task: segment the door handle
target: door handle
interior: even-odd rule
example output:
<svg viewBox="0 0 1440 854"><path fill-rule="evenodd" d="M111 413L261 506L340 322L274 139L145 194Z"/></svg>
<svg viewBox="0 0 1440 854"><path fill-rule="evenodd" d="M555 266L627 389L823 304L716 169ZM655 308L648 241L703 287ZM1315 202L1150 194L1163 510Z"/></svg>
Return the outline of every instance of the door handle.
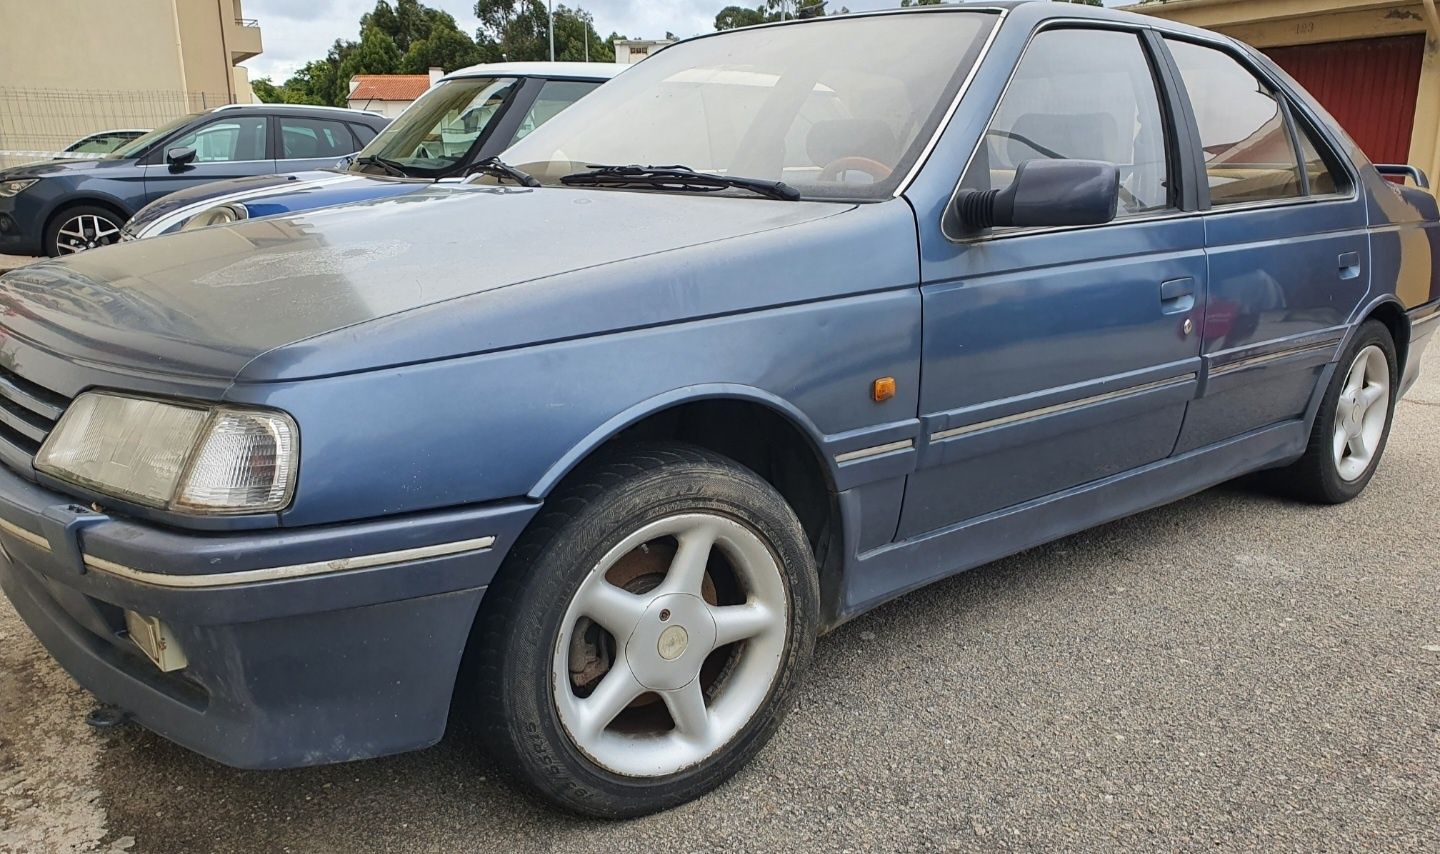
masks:
<svg viewBox="0 0 1440 854"><path fill-rule="evenodd" d="M1339 276L1340 280L1350 280L1358 277L1360 273L1360 256L1358 252L1349 252L1341 253L1338 258Z"/></svg>
<svg viewBox="0 0 1440 854"><path fill-rule="evenodd" d="M1188 312L1194 308L1195 282L1193 278L1187 277L1163 282L1160 287L1161 307L1163 314L1179 314Z"/></svg>

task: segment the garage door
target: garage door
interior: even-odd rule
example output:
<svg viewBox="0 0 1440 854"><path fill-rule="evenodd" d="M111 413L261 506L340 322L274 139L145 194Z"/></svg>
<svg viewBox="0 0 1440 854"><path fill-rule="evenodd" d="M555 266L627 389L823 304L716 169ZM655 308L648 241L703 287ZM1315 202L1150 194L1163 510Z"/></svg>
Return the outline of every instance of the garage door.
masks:
<svg viewBox="0 0 1440 854"><path fill-rule="evenodd" d="M1356 141L1374 163L1407 163L1425 41L1423 35L1417 35L1265 49L1266 54L1311 92Z"/></svg>

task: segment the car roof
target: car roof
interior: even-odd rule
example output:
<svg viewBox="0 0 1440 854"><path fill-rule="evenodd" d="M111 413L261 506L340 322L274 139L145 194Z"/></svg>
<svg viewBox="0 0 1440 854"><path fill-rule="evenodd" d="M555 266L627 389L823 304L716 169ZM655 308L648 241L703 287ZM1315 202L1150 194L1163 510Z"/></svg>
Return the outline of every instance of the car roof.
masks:
<svg viewBox="0 0 1440 854"><path fill-rule="evenodd" d="M444 79L480 76L493 76L558 77L609 80L630 66L626 64L594 62L506 62L480 64L460 69L446 75Z"/></svg>

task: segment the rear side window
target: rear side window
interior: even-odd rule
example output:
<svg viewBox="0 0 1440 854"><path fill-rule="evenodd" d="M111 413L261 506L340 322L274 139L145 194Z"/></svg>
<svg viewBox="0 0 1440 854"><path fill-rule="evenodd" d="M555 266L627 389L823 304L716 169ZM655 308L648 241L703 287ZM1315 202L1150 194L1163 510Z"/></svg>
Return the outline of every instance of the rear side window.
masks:
<svg viewBox="0 0 1440 854"><path fill-rule="evenodd" d="M281 159L296 159L342 157L355 151L355 141L343 122L329 120L281 117L280 121L281 133Z"/></svg>
<svg viewBox="0 0 1440 854"><path fill-rule="evenodd" d="M512 139L512 143L523 138L562 111L592 91L600 84L595 81L578 81L546 80L534 103L521 122Z"/></svg>
<svg viewBox="0 0 1440 854"><path fill-rule="evenodd" d="M1045 30L1035 36L1021 60L962 183L967 189L1002 189L1012 183L1018 166L1027 161L1039 159L1079 159L1105 161L1119 166L1121 181L1119 217L1134 215L1170 208L1166 130L1153 70L1137 35L1128 32L1087 29Z"/></svg>
<svg viewBox="0 0 1440 854"><path fill-rule="evenodd" d="M1192 43L1166 39L1196 116L1212 204L1217 207L1252 202L1297 198L1305 195L1305 185L1285 109L1274 91L1236 59L1222 51ZM1319 192L1326 183L1333 192L1335 183L1312 141L1306 156Z"/></svg>

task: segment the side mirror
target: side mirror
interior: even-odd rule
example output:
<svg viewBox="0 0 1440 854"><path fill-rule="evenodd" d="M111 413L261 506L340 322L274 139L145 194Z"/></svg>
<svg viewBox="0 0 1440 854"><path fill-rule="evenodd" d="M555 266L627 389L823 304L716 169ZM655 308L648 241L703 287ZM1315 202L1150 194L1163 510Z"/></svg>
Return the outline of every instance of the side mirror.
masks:
<svg viewBox="0 0 1440 854"><path fill-rule="evenodd" d="M1023 161L1017 168L1013 182L1003 190L963 190L955 197L953 213L965 230L974 231L995 227L1048 227L1104 224L1116 218L1119 201L1119 171L1117 165L1099 161L1063 159Z"/></svg>
<svg viewBox="0 0 1440 854"><path fill-rule="evenodd" d="M188 147L180 147L167 150L166 155L166 159L172 168L178 168L187 166L195 160L197 153L194 148Z"/></svg>

